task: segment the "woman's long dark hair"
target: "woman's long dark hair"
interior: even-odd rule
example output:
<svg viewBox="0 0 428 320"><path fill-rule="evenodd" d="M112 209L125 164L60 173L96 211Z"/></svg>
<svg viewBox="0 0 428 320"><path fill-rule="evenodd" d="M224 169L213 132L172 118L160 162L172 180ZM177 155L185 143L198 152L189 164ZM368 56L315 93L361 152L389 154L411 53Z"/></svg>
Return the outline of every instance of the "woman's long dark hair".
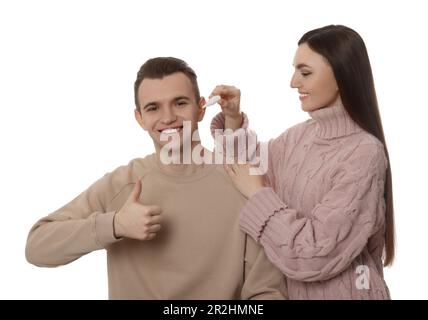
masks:
<svg viewBox="0 0 428 320"><path fill-rule="evenodd" d="M347 27L339 25L331 25L310 31L304 34L298 43L300 45L305 43L314 51L321 55L328 61L332 68L339 90L341 99L345 109L351 117L359 126L379 139L384 145L389 164L386 175L385 187L386 217L385 251L384 265L387 266L392 264L395 255L394 218L392 183L391 170L388 152L379 111L371 67L366 47L363 40L358 33Z"/></svg>

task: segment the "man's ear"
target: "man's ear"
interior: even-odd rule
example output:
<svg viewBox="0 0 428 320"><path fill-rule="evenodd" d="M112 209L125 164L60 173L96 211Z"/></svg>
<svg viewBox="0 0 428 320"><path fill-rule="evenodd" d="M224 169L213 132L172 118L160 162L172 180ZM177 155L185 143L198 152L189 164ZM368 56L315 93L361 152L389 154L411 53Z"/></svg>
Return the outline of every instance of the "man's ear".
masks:
<svg viewBox="0 0 428 320"><path fill-rule="evenodd" d="M198 122L202 121L204 117L205 113L205 108L201 108L205 105L206 102L204 97L201 97L198 104L199 109L198 110Z"/></svg>
<svg viewBox="0 0 428 320"><path fill-rule="evenodd" d="M134 112L134 114L135 118L138 123L143 129L147 131L142 114L141 113L139 110L135 109Z"/></svg>

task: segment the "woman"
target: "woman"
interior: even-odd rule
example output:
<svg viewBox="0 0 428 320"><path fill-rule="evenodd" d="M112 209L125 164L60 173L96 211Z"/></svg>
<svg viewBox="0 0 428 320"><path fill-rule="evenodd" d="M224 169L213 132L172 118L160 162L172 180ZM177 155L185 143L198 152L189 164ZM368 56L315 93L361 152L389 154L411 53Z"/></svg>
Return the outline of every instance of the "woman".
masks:
<svg viewBox="0 0 428 320"><path fill-rule="evenodd" d="M290 299L390 299L389 291L383 277L383 265L390 265L394 257L394 233L391 170L379 112L369 59L363 40L353 29L333 25L309 31L299 40L294 62L295 69L290 86L298 90L303 110L309 113L311 119L290 128L277 138L269 142L268 170L265 177L250 174L247 166L230 165L225 168L238 188L249 200L241 213L240 227L263 246L269 259L286 275ZM240 91L233 87L217 86L211 95L222 95L221 105L224 112L213 118L212 129L232 128L242 121L239 105Z"/></svg>

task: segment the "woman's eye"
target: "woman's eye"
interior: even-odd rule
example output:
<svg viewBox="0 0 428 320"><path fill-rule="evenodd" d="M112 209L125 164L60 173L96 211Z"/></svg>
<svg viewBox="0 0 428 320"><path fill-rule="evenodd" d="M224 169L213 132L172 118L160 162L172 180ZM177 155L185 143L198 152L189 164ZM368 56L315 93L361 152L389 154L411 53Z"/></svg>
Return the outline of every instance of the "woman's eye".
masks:
<svg viewBox="0 0 428 320"><path fill-rule="evenodd" d="M305 77L310 75L312 73L308 72L302 72L301 74Z"/></svg>

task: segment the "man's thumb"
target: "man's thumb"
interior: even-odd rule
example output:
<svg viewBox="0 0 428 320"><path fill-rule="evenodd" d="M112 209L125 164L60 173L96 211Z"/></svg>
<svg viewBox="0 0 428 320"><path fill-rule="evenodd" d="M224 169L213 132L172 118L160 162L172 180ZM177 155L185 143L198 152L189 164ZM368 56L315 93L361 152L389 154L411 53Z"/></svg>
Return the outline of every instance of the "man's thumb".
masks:
<svg viewBox="0 0 428 320"><path fill-rule="evenodd" d="M134 188L128 200L130 200L134 202L137 202L139 199L142 188L141 180L139 178L135 184Z"/></svg>

